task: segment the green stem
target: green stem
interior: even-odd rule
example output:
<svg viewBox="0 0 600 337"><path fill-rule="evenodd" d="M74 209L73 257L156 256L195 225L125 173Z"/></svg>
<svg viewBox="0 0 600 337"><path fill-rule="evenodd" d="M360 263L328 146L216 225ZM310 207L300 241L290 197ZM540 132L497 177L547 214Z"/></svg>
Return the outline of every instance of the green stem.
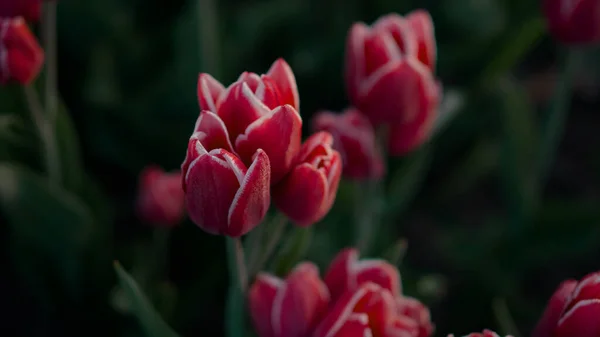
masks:
<svg viewBox="0 0 600 337"><path fill-rule="evenodd" d="M227 242L228 264L231 277L231 284L238 283L242 294L246 294L248 279L244 254L242 243L240 238L227 238Z"/></svg>
<svg viewBox="0 0 600 337"><path fill-rule="evenodd" d="M218 19L215 0L198 0L197 4L198 24L199 33L198 38L201 60L200 65L202 71L209 72L215 77L219 79L219 64L218 25L217 19Z"/></svg>
<svg viewBox="0 0 600 337"><path fill-rule="evenodd" d="M42 28L45 57L46 66L45 103L49 121L53 125L56 117L58 104L57 81L57 52L56 47L57 43L56 32L56 11L57 1L50 1L45 3L42 22L43 26Z"/></svg>
<svg viewBox="0 0 600 337"><path fill-rule="evenodd" d="M572 95L572 82L578 59L576 52L572 50L566 50L565 54L562 61L562 71L557 83L556 89L542 129L540 155L538 171L538 175L539 179L537 188L541 189L548 177L550 169L553 163L557 153L559 144L564 132L568 112Z"/></svg>
<svg viewBox="0 0 600 337"><path fill-rule="evenodd" d="M245 296L247 285L247 276L243 248L240 238L231 238L227 237L226 242L228 266L230 277L230 283L226 306L226 317L225 326L226 336L231 337L243 337L245 329L244 321L246 309L245 304Z"/></svg>
<svg viewBox="0 0 600 337"><path fill-rule="evenodd" d="M51 180L55 181L59 181L60 177L60 165L58 159L58 150L55 137L53 130L53 126L44 114L44 110L37 93L33 87L29 86L23 87L27 104L32 116L33 121L37 129L42 142L43 150L42 150L47 172Z"/></svg>
<svg viewBox="0 0 600 337"><path fill-rule="evenodd" d="M511 336L518 337L522 336L512 316L505 300L504 299L496 298L492 304L492 308L496 319L498 323L500 328L503 332L503 334L510 334Z"/></svg>
<svg viewBox="0 0 600 337"><path fill-rule="evenodd" d="M363 254L368 255L372 238L373 230L377 223L377 206L375 202L377 198L376 194L378 190L377 186L378 182L373 180L367 180L363 182L357 182L355 185L355 204L354 208L355 216L355 240L357 249Z"/></svg>

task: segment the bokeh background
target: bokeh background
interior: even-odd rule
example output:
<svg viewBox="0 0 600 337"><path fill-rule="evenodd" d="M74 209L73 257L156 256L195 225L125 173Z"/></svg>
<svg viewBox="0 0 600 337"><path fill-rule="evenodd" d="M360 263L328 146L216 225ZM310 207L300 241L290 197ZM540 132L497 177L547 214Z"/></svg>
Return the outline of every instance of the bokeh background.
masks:
<svg viewBox="0 0 600 337"><path fill-rule="evenodd" d="M377 227L377 246L368 256L383 256L405 239L409 247L400 265L405 291L430 305L438 336L459 335L487 328L526 336L533 327L547 299L560 281L600 269L600 132L600 66L598 49L588 48L579 54L568 118L547 182L540 186L533 158L540 145L540 129L559 78L560 47L548 35L536 0L196 0L61 0L58 7L59 88L62 99L57 128L66 188L50 188L33 175L42 170L39 145L19 87L0 87L0 160L22 170L0 169L0 191L13 197L5 200L1 210L0 334L6 336L145 336L118 289L112 261L119 260L135 277L165 258L167 269L159 282L140 283L166 321L183 336L223 336L225 302L228 278L224 239L207 235L187 221L172 231L165 255L156 252L152 228L138 221L134 211L138 174L146 165L157 164L168 170L179 168L198 112L196 89L198 72L209 72L224 83L232 83L242 71L264 72L280 56L289 62L297 78L306 135L312 114L322 109L340 111L348 105L342 74L346 33L353 21L373 22L378 16L391 12L406 13L419 7L429 10L434 20L438 47L437 73L445 85L449 117L429 143L404 158L389 158L389 173L385 185L386 199L364 207L381 207L385 216ZM338 249L353 244L349 229L358 209L353 200L357 186L344 182L332 212L305 237L291 244L295 249L286 262L309 258L324 268ZM276 270L283 273L289 266L278 264Z"/></svg>

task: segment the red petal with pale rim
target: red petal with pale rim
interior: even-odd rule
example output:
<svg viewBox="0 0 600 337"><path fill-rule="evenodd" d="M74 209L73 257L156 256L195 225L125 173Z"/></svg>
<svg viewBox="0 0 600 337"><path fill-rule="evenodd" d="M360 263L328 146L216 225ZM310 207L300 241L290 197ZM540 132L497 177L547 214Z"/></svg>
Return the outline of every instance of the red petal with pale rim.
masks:
<svg viewBox="0 0 600 337"><path fill-rule="evenodd" d="M270 113L270 109L257 98L246 82L236 82L229 87L220 102L217 113L227 127L230 139L233 143L239 134L243 134L248 126L266 114Z"/></svg>
<svg viewBox="0 0 600 337"><path fill-rule="evenodd" d="M356 283L359 286L365 283L370 282L374 283L391 292L394 297L401 295L401 287L400 274L397 268L384 260L372 259L366 259L364 260L355 261L351 266L352 269L351 273L355 275Z"/></svg>
<svg viewBox="0 0 600 337"><path fill-rule="evenodd" d="M358 258L358 250L354 248L347 248L340 251L332 261L329 266L325 275L324 280L328 287L331 295L332 301L336 301L345 291L356 289L356 284L354 275L351 274L352 267L351 266L355 264Z"/></svg>
<svg viewBox="0 0 600 337"><path fill-rule="evenodd" d="M313 263L305 262L295 267L293 271L286 277L285 285L275 299L273 318L273 327L276 337L303 337L308 335L326 312L329 301L329 294L325 284L320 280L318 268Z"/></svg>
<svg viewBox="0 0 600 337"><path fill-rule="evenodd" d="M328 335L328 337L374 337L373 333L370 328L369 323L369 318L367 314L361 313L353 313L348 316L348 318L335 334L331 335Z"/></svg>
<svg viewBox="0 0 600 337"><path fill-rule="evenodd" d="M391 35L397 47L403 56L417 56L417 42L416 37L408 21L398 14L392 13L393 14L388 14L381 17L372 25L373 34L379 34L382 32L387 32Z"/></svg>
<svg viewBox="0 0 600 337"><path fill-rule="evenodd" d="M410 319L410 320L416 324L417 328L417 332L416 337L428 337L432 335L435 327L431 321L431 317L429 309L424 304L417 300L417 299L405 296L398 296L396 299L396 304L399 314Z"/></svg>
<svg viewBox="0 0 600 337"><path fill-rule="evenodd" d="M386 31L378 31L372 30L364 42L365 64L365 77L369 76L388 63L400 60L402 57L402 53L392 35Z"/></svg>
<svg viewBox="0 0 600 337"><path fill-rule="evenodd" d="M225 232L227 236L236 237L242 236L262 222L268 210L270 203L270 179L271 171L269 162L269 158L265 152L259 149L256 153L250 166L240 182L240 187L231 203L228 213L228 227ZM239 165L244 165L235 157Z"/></svg>
<svg viewBox="0 0 600 337"><path fill-rule="evenodd" d="M590 299L600 299L600 272L595 272L587 275L579 282L569 297L567 302L565 305L564 311L568 311L580 301Z"/></svg>
<svg viewBox="0 0 600 337"><path fill-rule="evenodd" d="M219 116L212 112L206 110L201 112L195 126L195 131L199 140L207 151L221 148L233 153L233 147L230 142L226 126Z"/></svg>
<svg viewBox="0 0 600 337"><path fill-rule="evenodd" d="M248 299L250 313L255 329L260 337L275 337L273 329L272 317L273 317L272 311L276 295L284 285L283 280L268 274L261 273L257 275L256 280L249 290Z"/></svg>
<svg viewBox="0 0 600 337"><path fill-rule="evenodd" d="M600 336L600 320L597 319L600 317L600 299L586 299L579 302L563 315L559 321L554 333L553 337L595 337Z"/></svg>
<svg viewBox="0 0 600 337"><path fill-rule="evenodd" d="M181 179L182 186L184 193L186 190L186 180L185 182L186 177L190 164L194 161L200 156L208 153L202 144L199 139L202 136L198 133L193 133L188 142L188 145L185 158L181 166L181 170L182 174Z"/></svg>
<svg viewBox="0 0 600 337"><path fill-rule="evenodd" d="M420 9L412 12L407 15L406 18L416 39L417 45L417 50L418 59L428 67L431 71L435 71L436 55L436 45L433 21L429 13L425 10Z"/></svg>
<svg viewBox="0 0 600 337"><path fill-rule="evenodd" d="M215 79L210 75L206 73L201 73L198 80L197 93L199 104L201 110L207 110L216 113L217 111L217 102L221 94L225 91L225 87L221 83Z"/></svg>
<svg viewBox="0 0 600 337"><path fill-rule="evenodd" d="M558 323L559 320L568 299L576 287L578 282L574 280L567 280L559 285L559 286L550 299L541 318L532 334L532 337L542 337L551 336Z"/></svg>
<svg viewBox="0 0 600 337"><path fill-rule="evenodd" d="M280 97L280 105L288 104L295 108L299 112L299 95L295 78L292 69L284 59L280 58L275 61L269 70L266 75L274 82L278 90Z"/></svg>
<svg viewBox="0 0 600 337"><path fill-rule="evenodd" d="M228 230L228 212L240 186L238 178L240 172L244 174L246 169L240 160L233 159L234 164L238 167L232 167L231 162L225 161L225 157L236 157L225 150L219 149L198 157L190 164L185 177L186 193L186 200L189 217L198 227L211 234L225 234Z"/></svg>
<svg viewBox="0 0 600 337"><path fill-rule="evenodd" d="M301 141L302 121L296 110L291 105L285 105L277 108L271 113L257 120L247 128L245 134L241 134L236 141L236 148L237 152L245 163L249 163L253 154L259 148L265 151L269 157L271 166L271 183L274 184L280 181L289 171L300 149Z"/></svg>

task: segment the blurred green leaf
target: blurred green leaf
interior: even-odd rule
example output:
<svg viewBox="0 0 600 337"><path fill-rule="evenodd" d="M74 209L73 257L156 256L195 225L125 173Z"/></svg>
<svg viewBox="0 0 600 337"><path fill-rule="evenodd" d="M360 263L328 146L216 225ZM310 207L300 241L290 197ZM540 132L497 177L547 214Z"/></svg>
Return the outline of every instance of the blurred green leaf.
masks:
<svg viewBox="0 0 600 337"><path fill-rule="evenodd" d="M383 255L384 258L392 264L396 266L400 265L405 255L408 248L408 241L404 238L399 240L386 251Z"/></svg>
<svg viewBox="0 0 600 337"><path fill-rule="evenodd" d="M75 127L67 110L64 104L59 103L59 107L57 112L55 124L55 135L57 142L58 150L58 154L60 158L60 164L62 181L64 185L68 190L78 192L81 190L84 178L84 174L83 165L81 157L80 142Z"/></svg>
<svg viewBox="0 0 600 337"><path fill-rule="evenodd" d="M80 255L89 241L91 232L92 218L89 211L82 202L66 191L55 185L50 184L47 180L26 168L4 163L0 165L0 198L1 206L7 217L13 235L20 240L24 240L35 247L37 253L51 259L56 267L60 268L65 288L72 296L76 296L82 291L80 282L82 275L82 263Z"/></svg>
<svg viewBox="0 0 600 337"><path fill-rule="evenodd" d="M275 273L278 275L285 275L299 262L305 257L307 252L311 245L314 233L313 226L304 228L296 226L294 226L292 232L286 236L287 238L280 252L276 256L274 267Z"/></svg>
<svg viewBox="0 0 600 337"><path fill-rule="evenodd" d="M124 290L132 306L132 311L137 318L147 337L179 337L163 320L153 307L151 303L132 277L123 269L119 263L115 261L114 264L114 268L117 274L121 286Z"/></svg>

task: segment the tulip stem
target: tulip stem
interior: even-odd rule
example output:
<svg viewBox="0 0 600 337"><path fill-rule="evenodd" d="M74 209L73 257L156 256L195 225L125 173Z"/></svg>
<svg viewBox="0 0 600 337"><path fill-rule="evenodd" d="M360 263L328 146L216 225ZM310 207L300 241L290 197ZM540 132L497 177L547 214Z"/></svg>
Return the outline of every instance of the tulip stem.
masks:
<svg viewBox="0 0 600 337"><path fill-rule="evenodd" d="M281 240L281 238L285 230L287 223L287 218L283 213L278 213L271 221L268 225L274 226L270 236L267 241L265 250L254 260L250 262L250 275L252 276L261 271L277 246L277 245ZM261 246L266 243L261 240L260 244ZM267 225L267 224L263 224L263 226Z"/></svg>
<svg viewBox="0 0 600 337"><path fill-rule="evenodd" d="M492 307L494 314L499 325L505 335L508 334L514 337L518 337L522 336L519 331L517 326L510 312L505 300L500 298L493 299Z"/></svg>
<svg viewBox="0 0 600 337"><path fill-rule="evenodd" d="M541 189L548 177L551 166L554 161L560 141L564 132L567 116L572 95L572 82L578 59L577 54L574 50L567 50L562 63L562 72L557 82L557 86L544 124L542 129L540 154L538 173L539 180L536 188Z"/></svg>
<svg viewBox="0 0 600 337"><path fill-rule="evenodd" d="M363 254L369 254L370 245L373 229L376 223L376 214L375 209L377 205L373 202L376 198L377 182L371 179L370 179L363 183L357 183L355 186L355 207L354 205L356 230L355 231L356 238L355 239L357 249Z"/></svg>
<svg viewBox="0 0 600 337"><path fill-rule="evenodd" d="M37 93L32 86L24 86L23 89L28 107L32 115L32 119L38 131L43 147L42 151L45 162L46 169L49 176L52 180L59 181L60 177L60 164L58 160L58 151L55 139L52 125L44 114L44 110Z"/></svg>
<svg viewBox="0 0 600 337"><path fill-rule="evenodd" d="M46 110L50 124L53 125L56 117L58 96L57 91L57 52L56 48L57 44L56 33L56 11L57 1L49 1L44 3L43 20L42 18L43 29L42 27L43 41L46 63L45 90L45 102Z"/></svg>
<svg viewBox="0 0 600 337"><path fill-rule="evenodd" d="M239 282L239 286L242 294L246 294L248 279L245 260L243 246L240 238L228 238L227 241L229 260L229 265L231 276L231 282Z"/></svg>

